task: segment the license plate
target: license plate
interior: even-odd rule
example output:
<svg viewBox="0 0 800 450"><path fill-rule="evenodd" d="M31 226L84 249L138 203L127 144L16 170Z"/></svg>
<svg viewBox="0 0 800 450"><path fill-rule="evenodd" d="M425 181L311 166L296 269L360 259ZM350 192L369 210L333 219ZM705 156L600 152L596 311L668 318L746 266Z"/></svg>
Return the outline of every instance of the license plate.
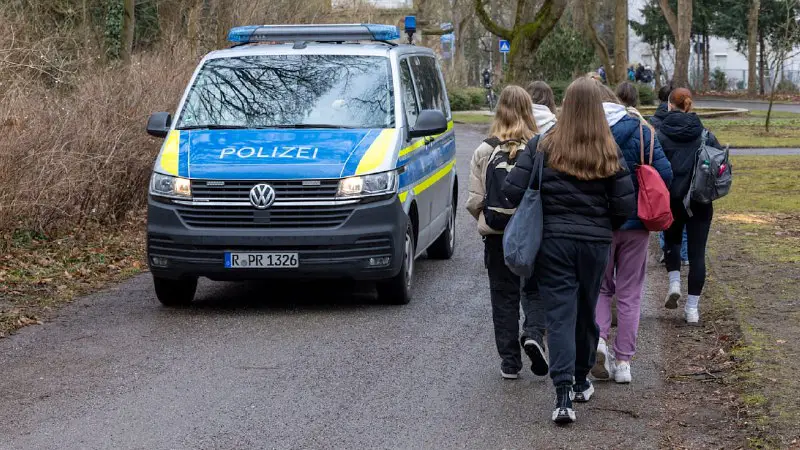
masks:
<svg viewBox="0 0 800 450"><path fill-rule="evenodd" d="M234 252L225 252L225 268L236 269L250 269L273 268L297 268L299 265L298 253L280 252L248 252L244 253Z"/></svg>

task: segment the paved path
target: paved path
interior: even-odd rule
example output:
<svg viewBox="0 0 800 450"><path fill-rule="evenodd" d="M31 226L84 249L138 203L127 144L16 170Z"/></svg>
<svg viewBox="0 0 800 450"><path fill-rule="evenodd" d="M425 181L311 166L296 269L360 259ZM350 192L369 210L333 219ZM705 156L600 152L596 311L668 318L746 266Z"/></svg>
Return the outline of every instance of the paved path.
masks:
<svg viewBox="0 0 800 450"><path fill-rule="evenodd" d="M769 103L761 101L732 100L705 98L700 98L695 102L695 106L700 107L705 107L716 108L723 107L765 111L769 109ZM775 103L773 106L773 111L791 112L800 113L800 104Z"/></svg>
<svg viewBox="0 0 800 450"><path fill-rule="evenodd" d="M470 155L483 137L469 127L457 126L458 164L461 184L456 257L449 261L419 261L412 304L401 307L375 305L371 292L325 283L297 285L201 283L198 305L188 310L165 310L155 300L149 275L142 275L112 289L78 301L45 326L29 327L0 343L0 449L43 448L537 448L655 448L662 444L657 430L667 418L657 397L662 386L660 336L666 322L659 295L649 295L641 324L640 351L634 364L635 383L626 386L598 382L596 396L589 405L577 405L579 422L570 428L557 428L549 420L554 394L549 380L534 377L527 369L517 382L501 381L493 339L482 247L472 219L463 211Z"/></svg>
<svg viewBox="0 0 800 450"><path fill-rule="evenodd" d="M800 148L734 148L730 150L732 155L768 156L800 155Z"/></svg>

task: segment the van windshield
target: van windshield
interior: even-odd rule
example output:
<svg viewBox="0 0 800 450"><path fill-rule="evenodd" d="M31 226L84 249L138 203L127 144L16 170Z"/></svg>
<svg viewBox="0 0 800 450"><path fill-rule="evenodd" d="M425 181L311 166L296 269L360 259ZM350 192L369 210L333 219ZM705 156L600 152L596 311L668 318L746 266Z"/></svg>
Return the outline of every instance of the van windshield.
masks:
<svg viewBox="0 0 800 450"><path fill-rule="evenodd" d="M330 55L259 55L213 59L207 61L197 75L176 125L177 129L206 128L390 128L394 127L394 105L389 58L376 56Z"/></svg>

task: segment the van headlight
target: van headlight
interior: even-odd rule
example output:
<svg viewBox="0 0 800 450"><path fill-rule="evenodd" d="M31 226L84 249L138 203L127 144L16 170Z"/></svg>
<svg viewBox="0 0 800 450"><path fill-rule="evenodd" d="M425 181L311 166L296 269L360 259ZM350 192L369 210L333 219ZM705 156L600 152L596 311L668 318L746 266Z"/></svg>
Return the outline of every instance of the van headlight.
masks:
<svg viewBox="0 0 800 450"><path fill-rule="evenodd" d="M150 188L150 195L165 197L190 198L191 196L191 185L190 180L184 178L161 174L154 172L151 179Z"/></svg>
<svg viewBox="0 0 800 450"><path fill-rule="evenodd" d="M390 194L397 192L398 176L397 170L391 171L361 176L348 177L340 180L337 197L361 197Z"/></svg>

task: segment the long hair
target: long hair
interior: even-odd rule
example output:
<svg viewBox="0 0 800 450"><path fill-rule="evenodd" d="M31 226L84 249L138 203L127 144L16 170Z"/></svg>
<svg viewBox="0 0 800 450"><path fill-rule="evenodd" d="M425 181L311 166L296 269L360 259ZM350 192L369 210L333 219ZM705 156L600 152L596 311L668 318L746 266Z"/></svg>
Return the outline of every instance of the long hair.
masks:
<svg viewBox="0 0 800 450"><path fill-rule="evenodd" d="M621 170L618 148L607 122L602 104L602 92L596 81L590 78L582 77L570 84L566 91L559 120L552 131L543 137L542 146L548 157L548 167L573 176L581 180L590 180L607 178Z"/></svg>
<svg viewBox="0 0 800 450"><path fill-rule="evenodd" d="M601 102L606 103L611 103L622 104L616 93L607 85L602 83L595 80L596 84L600 91L601 98Z"/></svg>
<svg viewBox="0 0 800 450"><path fill-rule="evenodd" d="M502 141L511 140L526 142L532 138L538 131L532 114L532 100L528 93L521 87L514 85L509 85L503 89L499 97L494 120L491 127L490 134L498 138ZM516 149L512 149L510 157L514 158L516 154Z"/></svg>
<svg viewBox="0 0 800 450"><path fill-rule="evenodd" d="M545 81L536 81L531 83L527 87L527 91L530 95L534 104L542 105L548 107L553 114L557 114L557 109L554 94L550 86Z"/></svg>

